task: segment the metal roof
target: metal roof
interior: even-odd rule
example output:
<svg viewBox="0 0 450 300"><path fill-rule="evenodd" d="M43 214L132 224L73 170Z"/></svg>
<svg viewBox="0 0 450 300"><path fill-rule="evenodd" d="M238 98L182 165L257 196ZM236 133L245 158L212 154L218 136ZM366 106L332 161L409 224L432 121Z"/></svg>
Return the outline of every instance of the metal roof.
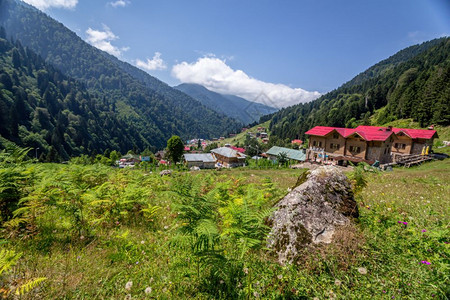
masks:
<svg viewBox="0 0 450 300"><path fill-rule="evenodd" d="M219 147L221 148L217 148L210 151L213 153L214 153L227 157L231 158L234 157L240 158L244 158L247 156L229 147Z"/></svg>
<svg viewBox="0 0 450 300"><path fill-rule="evenodd" d="M290 159L300 161L305 161L306 157L306 155L303 151L287 148L275 146L271 147L266 153L266 154L274 156L278 156L282 152L286 153L287 157Z"/></svg>
<svg viewBox="0 0 450 300"><path fill-rule="evenodd" d="M216 162L216 160L212 154L210 153L196 153L194 154L184 154L184 157L185 161L192 162L202 161L203 162Z"/></svg>

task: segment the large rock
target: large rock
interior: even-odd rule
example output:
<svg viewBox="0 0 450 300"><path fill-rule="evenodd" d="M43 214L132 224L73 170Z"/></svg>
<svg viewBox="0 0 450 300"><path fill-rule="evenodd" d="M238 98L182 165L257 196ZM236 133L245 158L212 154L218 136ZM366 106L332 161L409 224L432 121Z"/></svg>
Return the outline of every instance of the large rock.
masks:
<svg viewBox="0 0 450 300"><path fill-rule="evenodd" d="M356 202L354 198L350 183L346 176L338 168L331 166L324 166L308 172L307 176L300 177L302 182L295 188L276 205L277 209L269 219L272 228L267 245L277 253L279 262L283 264L292 262L298 255L299 251L309 244L331 243L336 227L349 224L353 218L357 218L359 214Z"/></svg>

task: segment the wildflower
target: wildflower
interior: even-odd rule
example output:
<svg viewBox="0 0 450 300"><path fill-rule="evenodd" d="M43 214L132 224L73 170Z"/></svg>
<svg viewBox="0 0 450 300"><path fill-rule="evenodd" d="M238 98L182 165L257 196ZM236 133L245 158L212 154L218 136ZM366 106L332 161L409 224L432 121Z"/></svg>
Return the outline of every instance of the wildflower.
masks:
<svg viewBox="0 0 450 300"><path fill-rule="evenodd" d="M244 273L247 274L249 273L249 270L246 266L243 270Z"/></svg>
<svg viewBox="0 0 450 300"><path fill-rule="evenodd" d="M384 290L381 292L386 293L386 291Z"/></svg>
<svg viewBox="0 0 450 300"><path fill-rule="evenodd" d="M253 294L255 298L259 298L259 296L260 296L258 292L255 291Z"/></svg>
<svg viewBox="0 0 450 300"><path fill-rule="evenodd" d="M137 266L139 263L139 261L137 261L136 264Z"/></svg>
<svg viewBox="0 0 450 300"><path fill-rule="evenodd" d="M421 264L431 265L431 262L429 262L424 260L420 262L422 263Z"/></svg>
<svg viewBox="0 0 450 300"><path fill-rule="evenodd" d="M367 274L367 269L363 267L361 267L357 269L359 273L363 275Z"/></svg>
<svg viewBox="0 0 450 300"><path fill-rule="evenodd" d="M132 281L130 281L126 283L125 288L125 289L129 291L129 289L130 291L133 284Z"/></svg>
<svg viewBox="0 0 450 300"><path fill-rule="evenodd" d="M399 224L402 224L402 221L398 221Z"/></svg>
<svg viewBox="0 0 450 300"><path fill-rule="evenodd" d="M144 244L145 244L145 241L143 240L139 243Z"/></svg>
<svg viewBox="0 0 450 300"><path fill-rule="evenodd" d="M283 275L281 274L276 277L280 280L283 278Z"/></svg>
<svg viewBox="0 0 450 300"><path fill-rule="evenodd" d="M152 276L150 279L150 283L151 283L155 280L154 279Z"/></svg>
<svg viewBox="0 0 450 300"><path fill-rule="evenodd" d="M219 284L224 284L224 281L222 280L218 281L221 283Z"/></svg>
<svg viewBox="0 0 450 300"><path fill-rule="evenodd" d="M340 286L342 283L340 280L336 279L334 283L336 286Z"/></svg>
<svg viewBox="0 0 450 300"><path fill-rule="evenodd" d="M164 225L164 229L168 229L170 227L166 225L165 227Z"/></svg>
<svg viewBox="0 0 450 300"><path fill-rule="evenodd" d="M403 225L408 225L408 222L402 222Z"/></svg>
<svg viewBox="0 0 450 300"><path fill-rule="evenodd" d="M148 287L144 290L145 294L150 294L152 292L152 288L150 287Z"/></svg>
<svg viewBox="0 0 450 300"><path fill-rule="evenodd" d="M426 231L428 230L425 229L421 230L421 232L428 232Z"/></svg>
<svg viewBox="0 0 450 300"><path fill-rule="evenodd" d="M121 223L118 221L115 222L117 226L118 225Z"/></svg>
<svg viewBox="0 0 450 300"><path fill-rule="evenodd" d="M127 294L124 299L127 300L133 299L132 298L131 294Z"/></svg>

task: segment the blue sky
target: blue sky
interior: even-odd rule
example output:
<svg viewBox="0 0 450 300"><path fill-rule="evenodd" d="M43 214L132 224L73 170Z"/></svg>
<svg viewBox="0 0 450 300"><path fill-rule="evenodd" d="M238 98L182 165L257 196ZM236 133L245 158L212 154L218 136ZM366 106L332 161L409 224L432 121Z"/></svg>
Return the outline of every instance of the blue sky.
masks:
<svg viewBox="0 0 450 300"><path fill-rule="evenodd" d="M379 0L375 1L297 0L176 0L27 0L75 32L86 41L146 71L171 85L176 85L182 82L198 83L218 92L236 94L257 102L259 94L264 93L279 107L313 99L320 94L336 88L377 62L408 46L438 37L450 35L450 0Z"/></svg>

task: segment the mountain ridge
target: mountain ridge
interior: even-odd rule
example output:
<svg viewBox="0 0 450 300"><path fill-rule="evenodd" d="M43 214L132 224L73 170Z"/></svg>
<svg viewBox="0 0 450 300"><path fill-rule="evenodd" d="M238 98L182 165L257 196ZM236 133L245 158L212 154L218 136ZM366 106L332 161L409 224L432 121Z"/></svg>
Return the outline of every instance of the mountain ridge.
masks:
<svg viewBox="0 0 450 300"><path fill-rule="evenodd" d="M277 111L277 109L266 105L249 101L239 96L222 94L212 91L201 85L197 84L192 84L184 83L174 87L175 88L189 95L200 102L204 105L218 112L238 120L246 125L254 122L258 120L263 116Z"/></svg>
<svg viewBox="0 0 450 300"><path fill-rule="evenodd" d="M215 112L191 97L179 91L172 88L158 79L88 44L62 24L54 20L40 11L24 3L14 0L0 0L0 25L5 28L7 35L19 40L25 46L31 49L66 75L84 82L90 93L108 98L118 104L116 113L120 119L135 123L141 135L145 137L154 147L163 148L170 135L178 135L185 139L195 137L209 138L223 135L240 127L236 121Z"/></svg>

